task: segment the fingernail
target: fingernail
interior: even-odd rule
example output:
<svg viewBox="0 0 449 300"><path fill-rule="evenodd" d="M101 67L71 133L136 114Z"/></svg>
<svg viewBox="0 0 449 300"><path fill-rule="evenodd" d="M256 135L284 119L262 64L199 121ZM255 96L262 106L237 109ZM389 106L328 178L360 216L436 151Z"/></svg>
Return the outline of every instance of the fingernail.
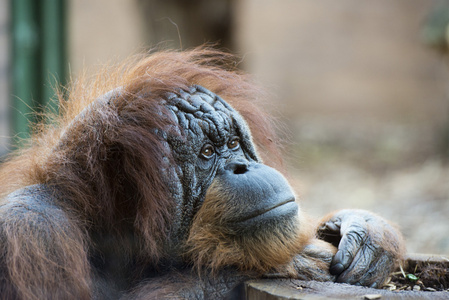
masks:
<svg viewBox="0 0 449 300"><path fill-rule="evenodd" d="M344 256L343 251L339 250L334 256L332 260L332 264L342 263Z"/></svg>
<svg viewBox="0 0 449 300"><path fill-rule="evenodd" d="M341 274L344 270L344 268L343 264L339 263L336 264L330 267L330 270L329 270L332 275L337 275Z"/></svg>
<svg viewBox="0 0 449 300"><path fill-rule="evenodd" d="M332 231L338 231L340 230L339 227L337 227L335 223L331 222L326 222L326 227Z"/></svg>

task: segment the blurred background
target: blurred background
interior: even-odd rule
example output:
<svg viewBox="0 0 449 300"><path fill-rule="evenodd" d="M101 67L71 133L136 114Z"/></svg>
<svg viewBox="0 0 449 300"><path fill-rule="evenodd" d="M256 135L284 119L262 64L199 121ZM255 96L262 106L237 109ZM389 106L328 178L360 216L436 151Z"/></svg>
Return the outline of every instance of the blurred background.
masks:
<svg viewBox="0 0 449 300"><path fill-rule="evenodd" d="M119 61L133 54L159 46L164 48L185 49L211 42L241 57L240 67L255 76L272 94L270 106L274 115L284 124L283 135L291 181L297 192L304 210L316 217L340 208L361 208L371 210L397 223L405 234L409 252L449 254L449 68L448 59L449 23L449 0L381 0L377 1L333 0L13 0L0 0L0 155L6 155L23 138L28 136L28 121L34 121L32 113L48 105L57 111L57 105L47 99L54 99L53 88L87 68L93 69L106 63Z"/></svg>

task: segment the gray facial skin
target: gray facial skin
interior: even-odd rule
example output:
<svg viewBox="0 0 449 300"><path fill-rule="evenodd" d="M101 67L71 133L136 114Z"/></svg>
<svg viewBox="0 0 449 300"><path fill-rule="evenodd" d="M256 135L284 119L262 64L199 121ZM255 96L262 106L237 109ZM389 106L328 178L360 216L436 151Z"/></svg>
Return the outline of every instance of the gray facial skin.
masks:
<svg viewBox="0 0 449 300"><path fill-rule="evenodd" d="M164 105L168 108L176 124L173 128L166 130L165 137L176 162L177 168L169 171L170 184L177 206L173 234L176 238L176 244L185 239L195 214L201 206L208 188L214 180L220 180L232 193L239 196L228 200L231 207L238 207L234 215L235 219L229 219L230 229L239 234L255 230L251 225L259 226L262 213L269 220L268 216L290 218L297 214L298 208L290 187L282 175L272 168L262 165L253 145L249 129L241 116L227 103L217 95L200 86L192 86L188 92L182 91L178 94L171 93L167 95ZM276 222L283 221L279 218Z"/></svg>

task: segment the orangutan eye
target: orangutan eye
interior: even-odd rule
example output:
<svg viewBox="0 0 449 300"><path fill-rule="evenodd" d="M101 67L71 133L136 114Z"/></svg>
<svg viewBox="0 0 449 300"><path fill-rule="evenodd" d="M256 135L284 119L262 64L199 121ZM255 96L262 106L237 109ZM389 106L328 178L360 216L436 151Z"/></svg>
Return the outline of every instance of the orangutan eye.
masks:
<svg viewBox="0 0 449 300"><path fill-rule="evenodd" d="M214 147L210 144L205 144L207 145L204 145L201 151L201 155L206 158L208 159L212 157L215 153L215 151Z"/></svg>
<svg viewBox="0 0 449 300"><path fill-rule="evenodd" d="M240 141L239 143L240 139L237 137L235 137L229 141L227 145L230 150L237 150L240 146Z"/></svg>

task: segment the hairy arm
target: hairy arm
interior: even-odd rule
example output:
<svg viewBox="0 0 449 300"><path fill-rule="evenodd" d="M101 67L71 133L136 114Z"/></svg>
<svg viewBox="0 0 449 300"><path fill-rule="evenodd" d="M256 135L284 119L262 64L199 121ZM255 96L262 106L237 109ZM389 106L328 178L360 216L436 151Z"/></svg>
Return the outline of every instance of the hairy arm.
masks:
<svg viewBox="0 0 449 300"><path fill-rule="evenodd" d="M303 280L312 280L324 282L327 281L335 281L336 277L330 273L330 265L337 250L333 245L324 241L315 238L311 238L299 254L295 255L290 263L277 269L276 271L267 273L262 277L267 278L293 278Z"/></svg>
<svg viewBox="0 0 449 300"><path fill-rule="evenodd" d="M213 275L207 274L200 276L190 269L183 270L173 270L161 276L144 281L129 293L122 298L127 300L148 299L240 299L241 293L240 289L243 282L250 277L244 276L233 270L225 270Z"/></svg>
<svg viewBox="0 0 449 300"><path fill-rule="evenodd" d="M84 238L82 231L68 214L55 204L52 191L42 185L34 185L15 192L4 199L0 209L0 292L2 299L85 299L90 297L90 277Z"/></svg>

